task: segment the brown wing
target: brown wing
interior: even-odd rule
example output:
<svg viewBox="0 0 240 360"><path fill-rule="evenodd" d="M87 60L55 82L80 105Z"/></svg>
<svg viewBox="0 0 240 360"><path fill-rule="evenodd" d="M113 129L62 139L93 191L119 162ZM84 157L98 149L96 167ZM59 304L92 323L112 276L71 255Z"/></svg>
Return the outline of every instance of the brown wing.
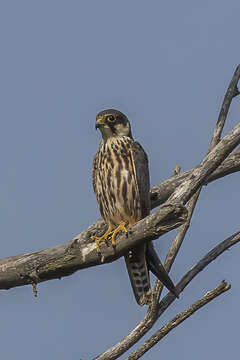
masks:
<svg viewBox="0 0 240 360"><path fill-rule="evenodd" d="M142 218L146 217L150 212L150 183L149 172L148 159L147 155L140 144L138 142L134 141L132 144L131 151L131 156L137 184L140 198L141 209L142 215L141 219Z"/></svg>
<svg viewBox="0 0 240 360"><path fill-rule="evenodd" d="M102 201L103 201L102 197L102 193L101 189L102 189L101 177L99 173L99 159L100 153L99 151L95 154L93 162L92 175L92 182L94 191L96 196L100 211L102 217L104 217L103 210L103 206Z"/></svg>
<svg viewBox="0 0 240 360"><path fill-rule="evenodd" d="M131 283L137 303L143 305L149 303L150 297L150 286L149 273L146 258L146 244L142 244L132 249L125 257L125 260ZM135 183L138 188L135 195L140 197L141 218L143 218L149 214L150 210L150 200L149 193L150 185L149 176L148 159L146 154L140 144L136 142L132 142L131 150L130 151L135 180Z"/></svg>
<svg viewBox="0 0 240 360"><path fill-rule="evenodd" d="M138 304L143 305L149 302L150 298L148 294L150 289L149 270L176 296L178 296L177 291L167 272L164 268L154 249L152 242L147 242L146 244L137 246L128 253L125 257L126 264L134 293ZM147 156L140 144L134 141L131 152L132 160L140 199L142 218L146 217L150 212L150 185L148 161Z"/></svg>
<svg viewBox="0 0 240 360"><path fill-rule="evenodd" d="M98 158L98 152L97 152L94 157L93 163L92 174L92 182L95 195L97 192L96 184L97 180L97 172L98 166L97 168Z"/></svg>

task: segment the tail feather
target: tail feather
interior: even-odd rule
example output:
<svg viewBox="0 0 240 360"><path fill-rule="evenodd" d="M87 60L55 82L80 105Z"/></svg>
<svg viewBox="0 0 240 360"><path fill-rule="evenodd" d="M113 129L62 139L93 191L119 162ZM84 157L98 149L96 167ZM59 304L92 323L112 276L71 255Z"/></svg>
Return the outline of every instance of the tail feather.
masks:
<svg viewBox="0 0 240 360"><path fill-rule="evenodd" d="M178 299L179 297L177 290L160 260L153 246L152 242L147 243L146 255L146 259L149 270L162 282L164 286L166 286L168 290L174 294Z"/></svg>
<svg viewBox="0 0 240 360"><path fill-rule="evenodd" d="M129 251L127 255L125 255L125 260L131 283L137 303L140 305L143 305L149 302L150 286L149 273L146 260L146 245L140 245Z"/></svg>
<svg viewBox="0 0 240 360"><path fill-rule="evenodd" d="M131 283L136 300L139 305L149 304L151 300L151 289L149 275L150 270L163 284L171 292L178 298L178 292L164 267L161 262L153 246L152 242L148 242L147 244L137 246L130 251L125 256L125 260Z"/></svg>

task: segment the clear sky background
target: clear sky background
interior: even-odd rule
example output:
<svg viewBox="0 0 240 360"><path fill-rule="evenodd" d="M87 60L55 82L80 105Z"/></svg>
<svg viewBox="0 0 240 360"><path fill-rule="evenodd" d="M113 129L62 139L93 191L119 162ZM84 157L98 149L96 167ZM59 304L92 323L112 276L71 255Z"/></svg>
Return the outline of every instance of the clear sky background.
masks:
<svg viewBox="0 0 240 360"><path fill-rule="evenodd" d="M53 0L5 1L0 2L0 100L0 149L1 165L0 188L0 256L5 257L38 250L66 242L98 218L99 213L91 182L92 159L100 141L100 133L95 131L95 116L98 111L111 107L119 109L130 118L134 137L143 145L150 158L151 184L155 185L171 176L176 164L186 170L198 164L206 153L223 97L236 65L240 62L239 22L240 0L189 1L92 0L72 1ZM80 271L69 277L39 284L37 298L33 298L31 286L20 287L0 293L0 336L1 358L6 360L29 359L87 360L102 352L128 334L144 316L147 307L140 308L135 302L123 259L113 263ZM202 309L172 332L143 358L149 360L164 358L168 359L237 358L239 354L239 309L240 295L239 266L240 246L236 245L215 261L192 282L159 321L153 331L213 288L223 279L232 283L232 289ZM234 174L211 184L203 189L187 236L171 272L172 278L176 283L190 267L219 242L239 230L239 174ZM225 133L239 121L240 99L235 98L226 124ZM155 243L162 261L174 234L170 233Z"/></svg>

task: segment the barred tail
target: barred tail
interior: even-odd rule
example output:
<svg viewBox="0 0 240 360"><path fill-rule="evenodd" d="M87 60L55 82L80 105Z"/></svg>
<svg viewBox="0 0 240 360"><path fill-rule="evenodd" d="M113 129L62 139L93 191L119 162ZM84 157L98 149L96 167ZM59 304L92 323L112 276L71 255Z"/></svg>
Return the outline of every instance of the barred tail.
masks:
<svg viewBox="0 0 240 360"><path fill-rule="evenodd" d="M146 260L146 244L140 245L129 251L127 255L125 255L125 260L129 276L134 293L136 300L139 305L143 305L149 303L150 299L150 286L149 273Z"/></svg>

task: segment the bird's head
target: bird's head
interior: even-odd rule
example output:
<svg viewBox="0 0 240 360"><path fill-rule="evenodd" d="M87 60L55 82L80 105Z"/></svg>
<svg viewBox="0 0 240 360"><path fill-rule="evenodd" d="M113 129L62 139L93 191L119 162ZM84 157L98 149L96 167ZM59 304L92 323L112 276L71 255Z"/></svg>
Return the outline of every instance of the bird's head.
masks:
<svg viewBox="0 0 240 360"><path fill-rule="evenodd" d="M111 137L126 136L132 137L130 124L128 119L124 114L117 110L111 109L110 109L99 112L96 117L96 129L99 128L102 134L103 140L106 140L105 141Z"/></svg>

